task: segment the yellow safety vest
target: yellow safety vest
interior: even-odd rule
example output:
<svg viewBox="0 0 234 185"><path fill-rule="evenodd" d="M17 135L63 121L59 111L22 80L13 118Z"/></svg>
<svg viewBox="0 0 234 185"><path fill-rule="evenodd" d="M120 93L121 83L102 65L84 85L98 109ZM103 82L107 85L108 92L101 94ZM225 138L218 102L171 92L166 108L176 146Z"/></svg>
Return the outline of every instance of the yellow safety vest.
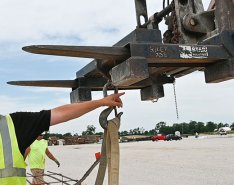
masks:
<svg viewBox="0 0 234 185"><path fill-rule="evenodd" d="M35 140L31 146L30 147L30 152L28 156L29 161L30 169L44 169L45 167L45 161L46 149L48 148L48 144L46 140L42 139L40 140Z"/></svg>
<svg viewBox="0 0 234 185"><path fill-rule="evenodd" d="M0 185L26 185L26 164L22 155L19 149L14 126L13 122L10 116L9 115L5 116L0 115Z"/></svg>

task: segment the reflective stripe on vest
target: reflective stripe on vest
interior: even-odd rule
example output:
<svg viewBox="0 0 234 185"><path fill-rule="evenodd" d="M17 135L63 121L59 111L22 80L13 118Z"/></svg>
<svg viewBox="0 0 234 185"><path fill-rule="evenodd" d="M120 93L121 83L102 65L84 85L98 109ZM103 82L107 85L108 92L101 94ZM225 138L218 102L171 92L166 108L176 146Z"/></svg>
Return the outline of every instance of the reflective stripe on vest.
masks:
<svg viewBox="0 0 234 185"><path fill-rule="evenodd" d="M1 169L0 170L0 178L14 177L18 176L16 177L25 177L26 171L26 169L20 168L15 168L11 167L13 168Z"/></svg>
<svg viewBox="0 0 234 185"><path fill-rule="evenodd" d="M19 152L18 145L17 141L13 141L14 139L16 140L15 132L13 123L12 123L10 116L4 116L0 115L0 131L1 139L2 143L0 145L2 145L3 151L3 156L1 156L2 159L4 163L4 168L0 170L0 178L17 177L25 177L26 175L25 162L24 162L22 154ZM17 158L15 163L15 161L13 160L13 156L14 157ZM16 155L21 155L16 157L15 157L15 153L16 151ZM10 119L10 121L7 121L7 119Z"/></svg>

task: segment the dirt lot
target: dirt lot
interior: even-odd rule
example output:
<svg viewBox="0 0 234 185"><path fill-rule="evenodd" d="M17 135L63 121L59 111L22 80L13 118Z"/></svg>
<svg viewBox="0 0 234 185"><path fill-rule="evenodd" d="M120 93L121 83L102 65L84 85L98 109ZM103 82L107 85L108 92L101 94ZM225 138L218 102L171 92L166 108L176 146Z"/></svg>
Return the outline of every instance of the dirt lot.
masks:
<svg viewBox="0 0 234 185"><path fill-rule="evenodd" d="M155 142L149 141L125 143L120 143L121 151L120 178L120 185L177 185L233 185L234 183L233 175L234 171L234 137L225 136L218 138L208 138L204 137L199 139L191 138L187 138L180 141L163 141ZM47 158L47 163L46 170L64 174L69 177L76 179L80 179L95 159L94 154L100 151L101 144L91 144L87 145L59 146L53 146L48 149L58 158L61 163L61 167L57 168L54 162ZM97 167L87 179L84 184L89 185L94 185L97 169ZM106 178L105 180L105 185L107 184Z"/></svg>

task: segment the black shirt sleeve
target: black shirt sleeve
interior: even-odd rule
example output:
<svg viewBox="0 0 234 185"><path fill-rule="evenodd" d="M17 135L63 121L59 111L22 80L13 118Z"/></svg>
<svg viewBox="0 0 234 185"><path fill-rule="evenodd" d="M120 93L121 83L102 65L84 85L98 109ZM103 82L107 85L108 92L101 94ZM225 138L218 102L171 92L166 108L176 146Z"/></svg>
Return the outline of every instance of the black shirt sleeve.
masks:
<svg viewBox="0 0 234 185"><path fill-rule="evenodd" d="M26 148L30 146L35 140L38 136L40 134L45 131L49 130L50 123L51 111L49 110L43 110L39 112L18 112L10 114L14 124L16 136L17 138L19 149L22 155L24 155Z"/></svg>

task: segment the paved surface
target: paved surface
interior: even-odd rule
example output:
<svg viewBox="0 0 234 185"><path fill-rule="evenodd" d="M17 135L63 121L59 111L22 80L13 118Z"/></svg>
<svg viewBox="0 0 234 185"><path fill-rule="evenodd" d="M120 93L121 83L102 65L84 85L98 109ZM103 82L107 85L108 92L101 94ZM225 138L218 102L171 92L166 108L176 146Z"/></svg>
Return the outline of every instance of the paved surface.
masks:
<svg viewBox="0 0 234 185"><path fill-rule="evenodd" d="M234 185L234 180L233 176L234 172L234 138L227 137L211 138L204 137L199 139L191 138L184 139L181 141L167 141L153 142L149 141L125 143L120 143L121 151L120 178L120 185L186 185ZM76 179L80 179L86 171L95 160L94 153L100 151L101 145L99 144L92 144L88 145L58 146L53 146L48 149L58 158L61 163L61 167L57 168L55 164L47 158L47 165L46 170L57 172ZM97 169L97 167L87 179L84 184L89 185L94 185ZM105 180L105 185L107 184L106 178Z"/></svg>

